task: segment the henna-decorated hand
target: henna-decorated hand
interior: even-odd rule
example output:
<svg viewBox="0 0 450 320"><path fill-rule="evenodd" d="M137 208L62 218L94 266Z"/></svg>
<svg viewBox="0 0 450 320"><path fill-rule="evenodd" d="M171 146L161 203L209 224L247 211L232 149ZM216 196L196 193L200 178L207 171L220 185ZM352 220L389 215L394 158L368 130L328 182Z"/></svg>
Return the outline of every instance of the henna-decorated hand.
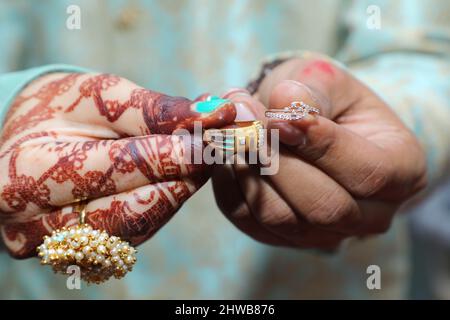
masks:
<svg viewBox="0 0 450 320"><path fill-rule="evenodd" d="M78 199L89 199L86 208L86 222L99 229L105 229L110 235L117 235L137 245L152 236L209 177L209 170L203 165L195 165L185 161L187 148L193 148L196 143L188 144L179 136L170 134L177 128L192 130L194 121L201 121L204 128L221 127L232 122L236 116L233 103L224 102L210 113L197 112L197 102L178 97L172 97L142 88L125 79L110 74L67 74L55 73L44 76L28 85L16 99L10 110L1 134L0 157L0 218L2 238L13 257L22 258L33 256L44 235L55 229L78 223L78 215L72 212L71 203Z"/></svg>

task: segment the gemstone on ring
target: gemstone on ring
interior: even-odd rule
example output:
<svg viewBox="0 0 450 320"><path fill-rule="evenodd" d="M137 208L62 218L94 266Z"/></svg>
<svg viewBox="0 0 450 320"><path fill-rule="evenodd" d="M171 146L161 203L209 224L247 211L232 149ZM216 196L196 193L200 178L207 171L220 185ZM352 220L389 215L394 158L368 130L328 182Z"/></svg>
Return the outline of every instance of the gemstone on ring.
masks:
<svg viewBox="0 0 450 320"><path fill-rule="evenodd" d="M299 120L303 118L307 115L311 113L316 114L320 114L320 110L314 107L310 106L302 101L293 101L290 105L285 107L281 109L270 109L265 112L265 116L270 119L291 120Z"/></svg>

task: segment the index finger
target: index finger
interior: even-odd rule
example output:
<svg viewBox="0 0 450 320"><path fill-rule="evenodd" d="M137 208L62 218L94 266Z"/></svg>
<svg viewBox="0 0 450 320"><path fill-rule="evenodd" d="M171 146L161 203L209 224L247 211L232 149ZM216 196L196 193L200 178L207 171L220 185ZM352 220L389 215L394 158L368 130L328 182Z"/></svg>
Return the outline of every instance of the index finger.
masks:
<svg viewBox="0 0 450 320"><path fill-rule="evenodd" d="M26 87L16 99L3 129L3 140L5 141L12 137L16 138L31 131L53 129L72 135L86 135L97 138L113 138L161 133L170 134L175 130L181 128L192 130L195 121L200 121L205 128L225 126L234 120L236 113L233 103L225 99L215 99L205 102L206 96L194 101L181 97L174 97L140 87L132 82L111 74L67 74L55 73L39 78ZM62 119L64 123L53 120Z"/></svg>

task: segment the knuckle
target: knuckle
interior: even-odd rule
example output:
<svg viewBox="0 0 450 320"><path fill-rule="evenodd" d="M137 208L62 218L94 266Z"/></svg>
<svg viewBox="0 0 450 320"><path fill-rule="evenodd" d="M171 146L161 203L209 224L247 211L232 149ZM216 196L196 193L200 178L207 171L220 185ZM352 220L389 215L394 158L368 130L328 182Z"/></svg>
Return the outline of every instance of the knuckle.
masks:
<svg viewBox="0 0 450 320"><path fill-rule="evenodd" d="M17 192L13 193L8 186L5 181L1 181L0 184L0 222L10 220L15 216L16 212L18 212L17 207L21 207L20 208L25 210L22 199L20 197Z"/></svg>
<svg viewBox="0 0 450 320"><path fill-rule="evenodd" d="M2 240L2 244L0 241L0 246L4 245L8 253L12 258L17 259L24 259L32 257L35 253L34 248L32 248L26 243L20 243L20 245L17 245L16 241L21 241L14 238L12 239L8 239L13 236L7 233L13 233L14 236L14 230L11 230L11 225L3 225L0 229L1 236Z"/></svg>
<svg viewBox="0 0 450 320"><path fill-rule="evenodd" d="M369 164L361 170L361 171L350 187L350 191L356 196L362 198L368 198L380 192L387 186L391 176L392 171L383 159Z"/></svg>
<svg viewBox="0 0 450 320"><path fill-rule="evenodd" d="M332 226L355 214L357 210L356 204L349 198L339 193L339 187L336 187L334 191L330 192L324 193L313 202L309 211L306 217L310 223L321 226Z"/></svg>
<svg viewBox="0 0 450 320"><path fill-rule="evenodd" d="M313 146L302 146L301 151L308 159L310 161L319 163L328 155L332 153L335 146L336 139L335 128L331 127L329 132L320 139L319 141L315 142Z"/></svg>
<svg viewBox="0 0 450 320"><path fill-rule="evenodd" d="M293 213L289 211L283 210L279 211L275 212L267 211L261 215L261 217L257 220L268 229L284 231L283 233L293 233L288 231L294 226L297 222Z"/></svg>
<svg viewBox="0 0 450 320"><path fill-rule="evenodd" d="M263 197L262 199L261 208L263 208L260 212L255 215L257 219L261 224L270 229L283 227L287 225L291 225L295 223L295 216L287 205L286 203L280 201L274 197Z"/></svg>

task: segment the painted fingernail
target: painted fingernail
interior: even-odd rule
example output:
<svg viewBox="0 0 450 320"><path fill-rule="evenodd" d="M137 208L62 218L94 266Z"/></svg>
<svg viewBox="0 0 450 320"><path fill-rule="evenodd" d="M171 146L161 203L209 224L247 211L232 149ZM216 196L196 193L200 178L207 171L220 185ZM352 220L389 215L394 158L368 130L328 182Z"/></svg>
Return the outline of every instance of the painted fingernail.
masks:
<svg viewBox="0 0 450 320"><path fill-rule="evenodd" d="M194 99L194 102L204 101L211 95L208 93L204 93L198 96L198 97Z"/></svg>
<svg viewBox="0 0 450 320"><path fill-rule="evenodd" d="M195 111L201 113L210 113L216 110L223 105L227 103L230 103L231 101L227 99L223 99L219 97L215 96L209 96L206 100L197 102L195 104Z"/></svg>

